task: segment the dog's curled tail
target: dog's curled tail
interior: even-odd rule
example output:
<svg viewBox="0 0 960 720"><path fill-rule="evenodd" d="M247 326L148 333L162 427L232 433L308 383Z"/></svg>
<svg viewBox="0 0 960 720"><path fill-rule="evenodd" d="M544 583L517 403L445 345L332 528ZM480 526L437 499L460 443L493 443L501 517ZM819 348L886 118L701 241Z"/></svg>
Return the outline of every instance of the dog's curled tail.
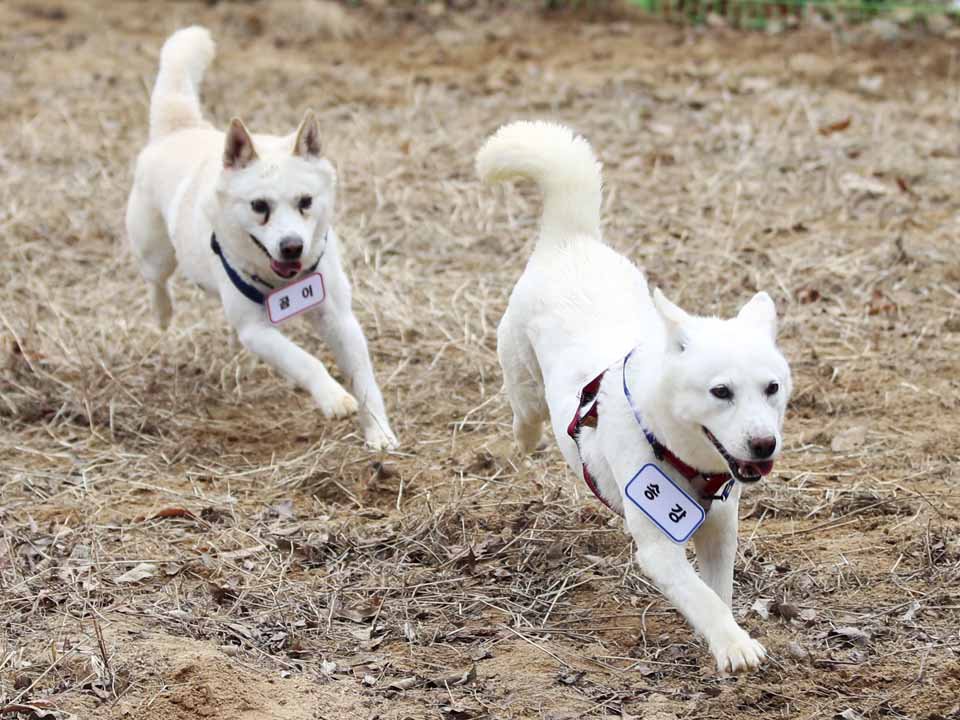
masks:
<svg viewBox="0 0 960 720"><path fill-rule="evenodd" d="M208 30L200 26L191 26L177 31L168 38L161 51L159 71L151 98L150 115L150 138L155 139L180 129L204 124L200 106L199 89L205 72L215 53L215 45Z"/></svg>
<svg viewBox="0 0 960 720"><path fill-rule="evenodd" d="M538 183L544 196L544 206L541 222L541 237L553 242L574 237L587 237L600 241L600 213L602 190L602 169L588 141L563 125L540 121L520 121L503 126L483 145L476 158L476 171L485 183L493 183L516 177L527 177Z"/></svg>

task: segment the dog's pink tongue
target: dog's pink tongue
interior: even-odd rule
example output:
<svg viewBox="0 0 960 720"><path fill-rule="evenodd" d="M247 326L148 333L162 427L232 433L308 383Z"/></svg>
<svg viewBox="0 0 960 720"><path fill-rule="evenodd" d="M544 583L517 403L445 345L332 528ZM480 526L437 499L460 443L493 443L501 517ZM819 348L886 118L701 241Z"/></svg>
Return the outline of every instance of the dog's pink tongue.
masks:
<svg viewBox="0 0 960 720"><path fill-rule="evenodd" d="M765 461L761 462L742 463L742 467L748 469L752 469L759 475L764 476L768 474L772 471L774 465L774 461Z"/></svg>
<svg viewBox="0 0 960 720"><path fill-rule="evenodd" d="M271 267L274 272L283 278L288 279L299 273L303 265L298 261L286 262L275 260L271 260Z"/></svg>

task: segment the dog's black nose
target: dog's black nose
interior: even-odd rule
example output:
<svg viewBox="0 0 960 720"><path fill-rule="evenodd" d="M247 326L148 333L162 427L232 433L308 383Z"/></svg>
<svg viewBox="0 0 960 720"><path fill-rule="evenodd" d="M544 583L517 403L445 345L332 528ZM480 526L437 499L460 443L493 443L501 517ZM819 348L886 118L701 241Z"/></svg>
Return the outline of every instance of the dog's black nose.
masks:
<svg viewBox="0 0 960 720"><path fill-rule="evenodd" d="M280 254L283 260L292 261L298 260L301 256L303 251L303 242L301 238L297 236L288 236L281 239L279 245Z"/></svg>
<svg viewBox="0 0 960 720"><path fill-rule="evenodd" d="M754 438L749 441L749 447L754 459L764 460L770 458L774 453L777 446L777 442L776 437L770 437Z"/></svg>

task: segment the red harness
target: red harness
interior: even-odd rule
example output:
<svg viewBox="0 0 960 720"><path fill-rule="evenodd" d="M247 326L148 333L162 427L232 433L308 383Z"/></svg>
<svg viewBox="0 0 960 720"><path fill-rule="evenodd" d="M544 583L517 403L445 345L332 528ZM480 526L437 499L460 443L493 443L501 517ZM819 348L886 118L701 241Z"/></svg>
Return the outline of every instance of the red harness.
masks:
<svg viewBox="0 0 960 720"><path fill-rule="evenodd" d="M729 489L725 489L721 495L717 494L728 484L732 485L730 473L703 473L682 461L661 443L645 428L641 425L657 459L667 462L692 484L700 496L700 501L705 510L709 510L712 501L717 499L724 500L729 493ZM598 420L598 393L606 370L582 387L576 413L566 429L568 434L576 444L579 454L579 431L584 426L596 428ZM584 480L594 495L610 509L618 512L600 492L596 482L583 461L581 452L581 460Z"/></svg>
<svg viewBox="0 0 960 720"><path fill-rule="evenodd" d="M579 444L579 433L582 426L596 428L598 420L598 402L597 397L601 383L606 370L584 386L580 394L577 410L567 429L567 433L573 440L577 447L581 460L583 476L587 485L597 498L612 511L622 514L614 508L600 492L595 480L589 471L586 464L582 459Z"/></svg>

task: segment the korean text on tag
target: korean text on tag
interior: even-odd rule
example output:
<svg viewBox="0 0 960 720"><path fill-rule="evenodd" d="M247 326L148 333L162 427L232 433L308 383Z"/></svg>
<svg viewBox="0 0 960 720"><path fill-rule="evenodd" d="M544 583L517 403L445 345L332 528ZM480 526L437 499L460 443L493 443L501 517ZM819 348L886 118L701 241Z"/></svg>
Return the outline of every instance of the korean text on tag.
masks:
<svg viewBox="0 0 960 720"><path fill-rule="evenodd" d="M683 543L692 535L705 519L705 512L702 506L685 492L658 467L653 464L646 464L628 483L625 491L628 498L654 522L660 530L676 543Z"/></svg>
<svg viewBox="0 0 960 720"><path fill-rule="evenodd" d="M322 303L325 298L325 290L322 275L317 272L271 293L267 296L267 308L270 321L274 324L279 324L296 315Z"/></svg>

